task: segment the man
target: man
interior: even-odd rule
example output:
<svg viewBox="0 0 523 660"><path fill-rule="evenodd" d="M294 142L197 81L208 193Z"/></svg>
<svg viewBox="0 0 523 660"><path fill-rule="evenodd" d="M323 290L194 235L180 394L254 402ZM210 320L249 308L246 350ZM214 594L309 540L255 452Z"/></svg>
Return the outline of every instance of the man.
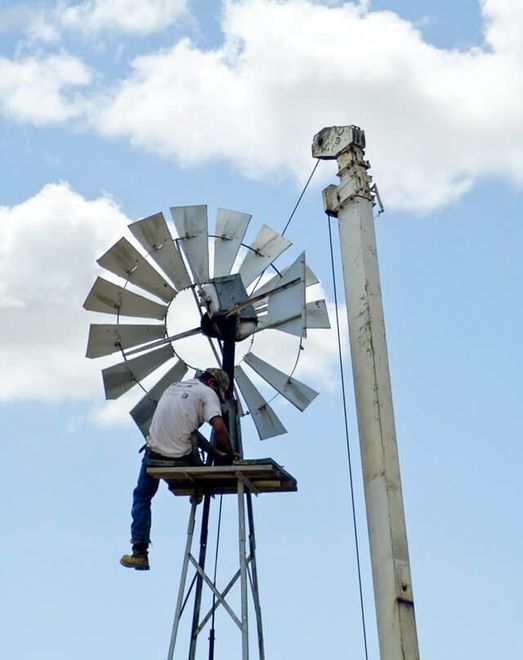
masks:
<svg viewBox="0 0 523 660"><path fill-rule="evenodd" d="M231 445L228 431L221 414L220 399L222 402L229 387L229 379L227 373L220 369L208 368L197 378L172 384L162 395L152 419L137 485L133 492L131 535L132 554L123 556L120 561L123 566L140 570L149 570L148 547L150 540L151 516L151 501L159 488L159 480L147 474L148 463L159 464L164 460L164 465L179 466L202 465L197 449L193 444L195 439L197 444L216 457L223 458L227 457L232 460L240 458ZM213 447L197 430L206 421L213 427L218 447Z"/></svg>

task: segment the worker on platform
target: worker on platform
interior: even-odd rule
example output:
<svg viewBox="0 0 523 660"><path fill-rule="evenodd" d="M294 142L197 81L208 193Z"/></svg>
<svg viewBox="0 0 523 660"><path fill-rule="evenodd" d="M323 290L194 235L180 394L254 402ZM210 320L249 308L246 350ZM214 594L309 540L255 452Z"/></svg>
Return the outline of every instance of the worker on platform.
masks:
<svg viewBox="0 0 523 660"><path fill-rule="evenodd" d="M198 451L198 446L217 458L235 460L240 456L232 447L227 428L221 414L221 404L230 385L229 377L225 371L215 368L208 368L197 378L172 384L165 391L159 401L152 419L136 488L133 492L131 535L132 554L123 556L120 561L123 566L140 570L149 570L148 549L150 541L151 515L151 501L159 488L159 480L147 474L147 467L151 465L160 466L195 466L203 465ZM208 422L214 430L217 446L213 446L197 430L204 422Z"/></svg>

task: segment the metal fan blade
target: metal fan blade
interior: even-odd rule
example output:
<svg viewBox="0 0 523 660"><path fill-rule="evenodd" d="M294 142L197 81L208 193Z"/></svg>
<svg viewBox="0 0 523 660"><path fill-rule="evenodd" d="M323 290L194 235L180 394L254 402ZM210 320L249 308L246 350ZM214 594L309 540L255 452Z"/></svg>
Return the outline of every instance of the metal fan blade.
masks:
<svg viewBox="0 0 523 660"><path fill-rule="evenodd" d="M266 225L263 225L258 233L244 259L239 269L239 273L246 288L279 256L289 247L292 243Z"/></svg>
<svg viewBox="0 0 523 660"><path fill-rule="evenodd" d="M172 346L168 345L159 349L150 352L144 355L128 360L103 370L102 373L106 397L106 399L116 399L130 389L138 382L151 373L169 359L173 357L174 353Z"/></svg>
<svg viewBox="0 0 523 660"><path fill-rule="evenodd" d="M193 275L195 282L200 283L207 282L209 277L208 235L207 218L207 205L195 205L191 206L172 207L170 211L179 236L181 240L181 247L186 257Z"/></svg>
<svg viewBox="0 0 523 660"><path fill-rule="evenodd" d="M98 276L95 282L83 305L85 309L92 311L144 318L154 318L160 320L164 319L168 308L161 304L157 303L125 289Z"/></svg>
<svg viewBox="0 0 523 660"><path fill-rule="evenodd" d="M306 306L306 325L307 329L329 329L331 326L329 318L325 298L307 303Z"/></svg>
<svg viewBox="0 0 523 660"><path fill-rule="evenodd" d="M254 303L253 306L257 314L265 313L267 310L268 306L268 302L267 298L266 298L262 300Z"/></svg>
<svg viewBox="0 0 523 660"><path fill-rule="evenodd" d="M165 336L165 326L161 325L134 325L112 324L91 324L89 334L86 357L91 358L99 357L111 354L119 350L146 343L153 340L161 338Z"/></svg>
<svg viewBox="0 0 523 660"><path fill-rule="evenodd" d="M246 375L240 366L236 366L234 371L236 382L251 414L261 440L287 433L285 428L273 410L261 394Z"/></svg>
<svg viewBox="0 0 523 660"><path fill-rule="evenodd" d="M274 288L281 280L289 270L290 266L283 268L278 275L276 275L269 280L262 286L254 290L253 295L257 296L267 292ZM305 286L308 287L319 283L319 280L307 264L306 266L305 279Z"/></svg>
<svg viewBox="0 0 523 660"><path fill-rule="evenodd" d="M303 252L294 263L288 269L284 277L279 280L274 290L268 294L267 314L258 317L259 321L256 332L270 328L274 328L301 337L306 336L305 275L305 255Z"/></svg>
<svg viewBox="0 0 523 660"><path fill-rule="evenodd" d="M296 379L275 368L252 353L247 353L243 360L267 382L291 403L301 411L305 409L319 393L303 383Z"/></svg>
<svg viewBox="0 0 523 660"><path fill-rule="evenodd" d="M328 329L331 327L325 299L322 299L306 303L306 329ZM257 302L253 306L257 314L260 315L266 314L268 307L268 299L266 298Z"/></svg>
<svg viewBox="0 0 523 660"><path fill-rule="evenodd" d="M129 225L129 229L135 237L169 278L178 291L191 285L191 280L185 264L169 230L167 223L162 213L157 213Z"/></svg>
<svg viewBox="0 0 523 660"><path fill-rule="evenodd" d="M229 275L231 271L247 228L252 216L248 214L219 208L217 212L216 229L216 236L214 244L215 249L214 254L214 277Z"/></svg>
<svg viewBox="0 0 523 660"><path fill-rule="evenodd" d="M157 296L166 302L170 302L177 293L164 279L146 260L134 247L127 239L122 238L114 245L101 257L96 261L100 266L122 277L128 281Z"/></svg>
<svg viewBox="0 0 523 660"><path fill-rule="evenodd" d="M153 415L159 400L164 391L172 384L181 380L188 370L187 364L179 359L176 363L144 397L138 402L130 412L130 414L144 436L147 436Z"/></svg>

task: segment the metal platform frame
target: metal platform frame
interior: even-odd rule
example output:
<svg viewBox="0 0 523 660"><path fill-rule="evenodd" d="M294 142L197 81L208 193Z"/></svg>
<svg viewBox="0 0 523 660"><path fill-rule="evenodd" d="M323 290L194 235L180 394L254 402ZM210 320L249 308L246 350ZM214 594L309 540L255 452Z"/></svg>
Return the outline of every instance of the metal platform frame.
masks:
<svg viewBox="0 0 523 660"><path fill-rule="evenodd" d="M152 476L166 480L171 491L176 495L192 495L191 507L187 529L187 537L167 660L173 660L181 619L194 587L193 612L188 660L195 660L198 637L221 605L241 632L242 650L241 660L249 660L249 590L251 595L256 621L259 660L265 660L264 642L256 560L256 547L252 495L264 492L289 492L297 490L295 479L271 459L251 461L245 461L231 466L207 467L148 468L148 473ZM238 511L238 547L239 567L221 592L205 570L209 514L213 494L233 494L237 495ZM197 498L203 494L203 504L198 559L192 553L196 518ZM237 581L240 585L240 611L239 616L226 600ZM201 616L202 594L205 586L212 592L212 607ZM211 629L209 653L209 660L214 659L214 635ZM195 572L187 587L191 568Z"/></svg>

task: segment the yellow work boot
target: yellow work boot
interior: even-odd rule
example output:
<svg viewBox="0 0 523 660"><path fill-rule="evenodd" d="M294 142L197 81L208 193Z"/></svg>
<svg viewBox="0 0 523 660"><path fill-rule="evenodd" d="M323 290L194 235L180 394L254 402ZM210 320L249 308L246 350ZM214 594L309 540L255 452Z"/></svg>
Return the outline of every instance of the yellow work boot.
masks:
<svg viewBox="0 0 523 660"><path fill-rule="evenodd" d="M133 568L137 570L149 570L150 568L148 558L147 546L140 544L135 544L132 549L132 554L124 554L120 560L121 565L128 568Z"/></svg>

